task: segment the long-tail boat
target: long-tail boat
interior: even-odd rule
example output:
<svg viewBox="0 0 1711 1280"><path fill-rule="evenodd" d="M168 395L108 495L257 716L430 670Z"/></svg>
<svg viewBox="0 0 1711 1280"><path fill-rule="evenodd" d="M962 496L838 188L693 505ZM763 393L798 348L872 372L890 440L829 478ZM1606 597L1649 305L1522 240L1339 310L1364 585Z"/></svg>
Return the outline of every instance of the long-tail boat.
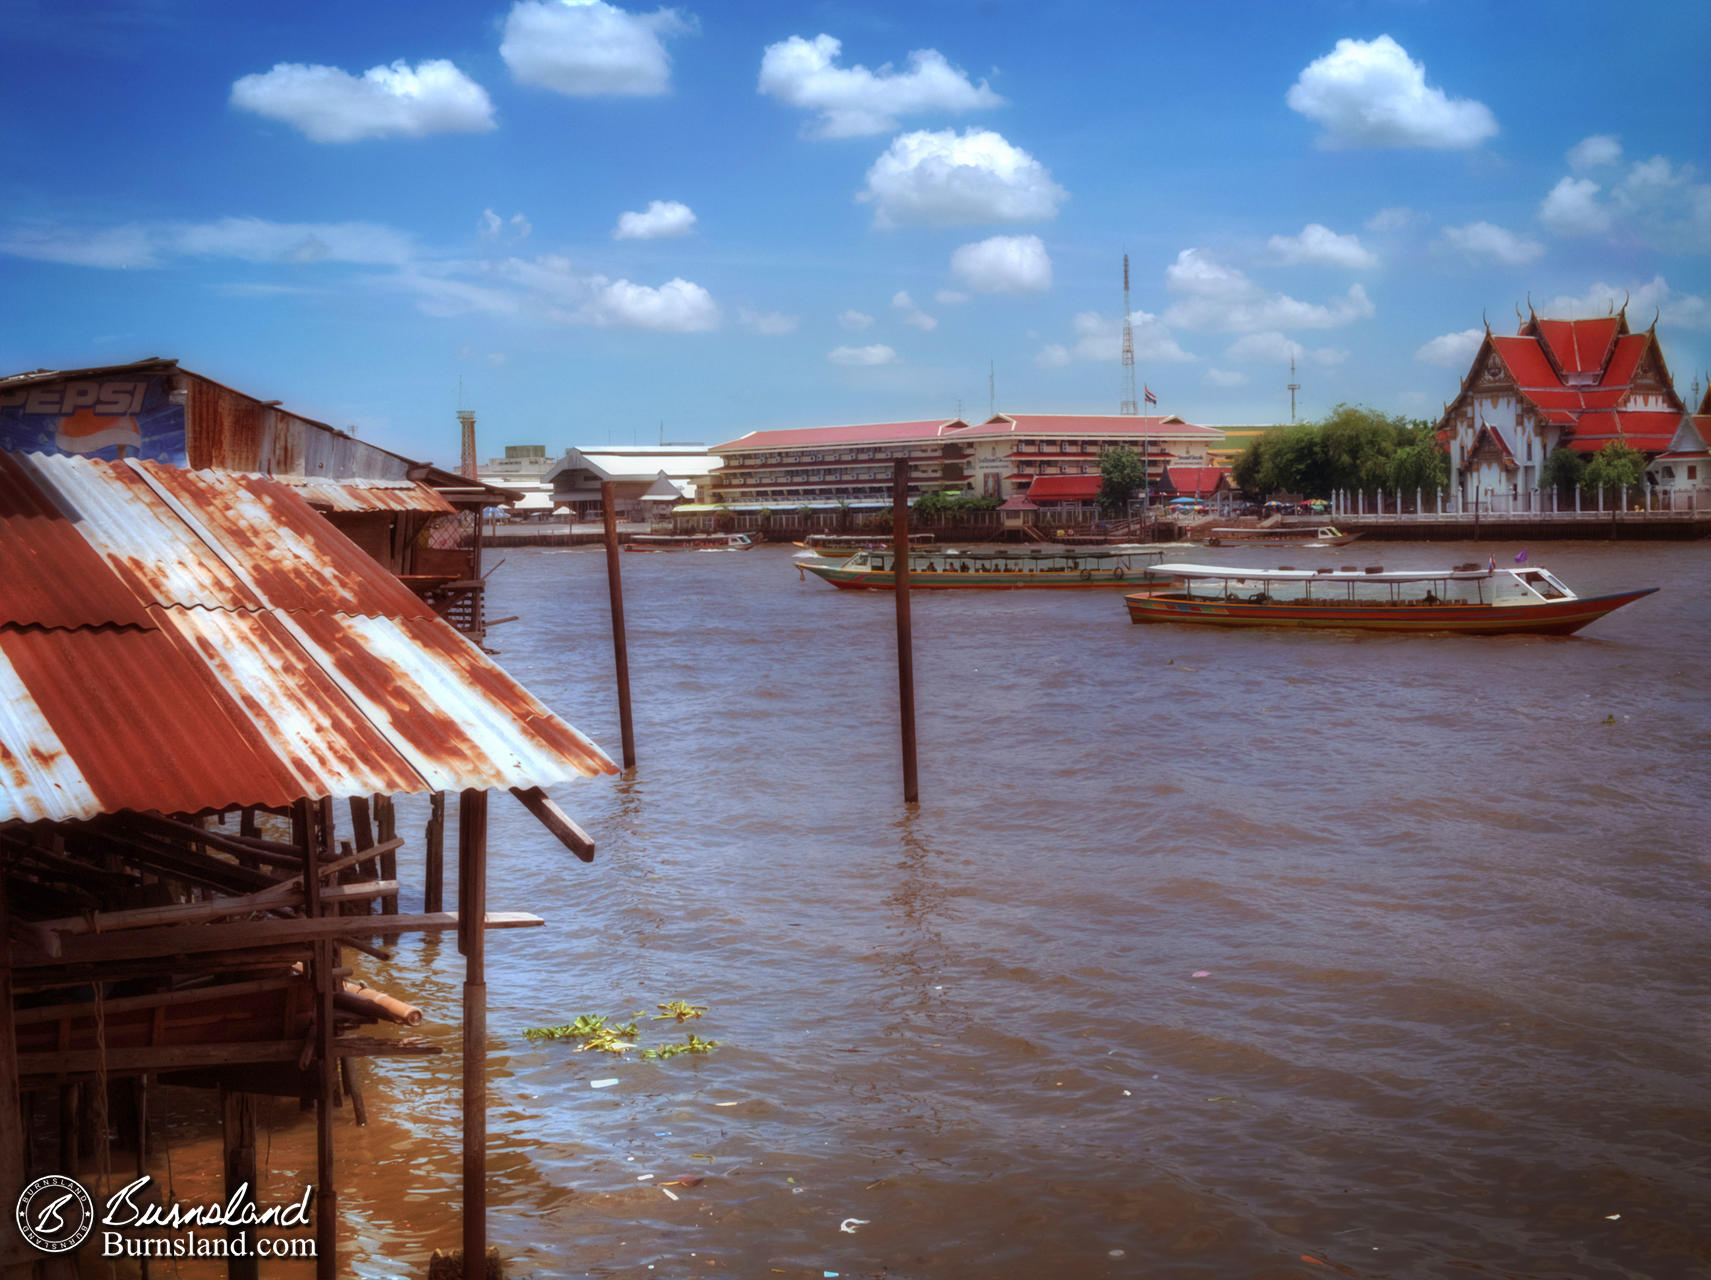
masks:
<svg viewBox="0 0 1711 1280"><path fill-rule="evenodd" d="M627 552L737 551L750 549L756 544L749 533L704 533L689 535L637 535L623 545L623 549Z"/></svg>
<svg viewBox="0 0 1711 1280"><path fill-rule="evenodd" d="M1358 532L1346 533L1333 526L1297 526L1221 528L1213 528L1206 540L1208 546L1240 545L1247 546L1301 546L1312 548L1339 546L1354 541L1362 535Z"/></svg>
<svg viewBox="0 0 1711 1280"><path fill-rule="evenodd" d="M1260 569L1164 562L1149 569L1149 584L1125 599L1134 623L1176 622L1232 627L1338 628L1383 631L1483 634L1570 634L1613 611L1657 590L1653 587L1583 599L1543 567L1498 568L1493 560L1489 565L1463 564L1453 568L1386 571L1382 566L1305 569Z"/></svg>
<svg viewBox="0 0 1711 1280"><path fill-rule="evenodd" d="M1115 546L1103 548L947 549L909 553L910 589L1068 589L1133 587L1141 580L1147 566L1162 558L1163 551L1135 546ZM799 572L811 573L840 588L891 590L895 587L895 551L862 551L841 564L804 560L796 561Z"/></svg>

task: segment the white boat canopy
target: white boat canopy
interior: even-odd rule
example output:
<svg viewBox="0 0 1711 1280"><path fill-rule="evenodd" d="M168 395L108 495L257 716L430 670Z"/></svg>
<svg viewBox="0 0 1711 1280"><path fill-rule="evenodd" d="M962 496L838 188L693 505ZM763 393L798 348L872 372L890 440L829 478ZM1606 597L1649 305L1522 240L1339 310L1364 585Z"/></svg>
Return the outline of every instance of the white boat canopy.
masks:
<svg viewBox="0 0 1711 1280"><path fill-rule="evenodd" d="M1501 569L1475 565L1440 569L1387 571L1377 567L1367 568L1344 566L1332 569L1261 569L1185 563L1161 563L1148 568L1149 575L1212 580L1296 582L1317 581L1403 583L1489 579L1499 571L1515 576L1540 571Z"/></svg>

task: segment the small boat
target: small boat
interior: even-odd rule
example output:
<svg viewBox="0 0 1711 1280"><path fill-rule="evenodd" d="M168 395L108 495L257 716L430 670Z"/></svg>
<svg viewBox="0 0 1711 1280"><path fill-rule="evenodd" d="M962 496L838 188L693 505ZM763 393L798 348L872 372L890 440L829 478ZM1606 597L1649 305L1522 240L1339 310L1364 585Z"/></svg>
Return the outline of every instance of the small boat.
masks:
<svg viewBox="0 0 1711 1280"><path fill-rule="evenodd" d="M793 545L822 558L842 560L862 551L885 549L891 545L892 539L885 535L811 534ZM936 537L930 533L910 533L911 546L932 545Z"/></svg>
<svg viewBox="0 0 1711 1280"><path fill-rule="evenodd" d="M1156 564L1148 573L1155 581L1125 599L1134 623L1184 622L1220 626L1255 626L1481 634L1570 634L1612 611L1657 590L1653 587L1585 599L1543 568L1497 568L1494 561L1488 566L1465 564L1448 569L1385 571L1382 566L1305 569L1286 567L1271 570L1177 563Z"/></svg>
<svg viewBox="0 0 1711 1280"><path fill-rule="evenodd" d="M749 533L708 533L692 535L637 535L624 544L623 550L628 552L736 551L748 550L756 544Z"/></svg>
<svg viewBox="0 0 1711 1280"><path fill-rule="evenodd" d="M1144 575L1147 565L1163 558L1163 551L1135 546L1102 548L948 549L909 553L910 589L1063 589L1133 587ZM812 573L839 588L893 590L895 583L895 552L874 550L859 552L842 564L799 560L798 571Z"/></svg>
<svg viewBox="0 0 1711 1280"><path fill-rule="evenodd" d="M1206 540L1208 546L1240 545L1247 546L1300 546L1312 549L1345 545L1360 537L1361 533L1346 533L1329 525L1316 527L1230 528L1213 528Z"/></svg>

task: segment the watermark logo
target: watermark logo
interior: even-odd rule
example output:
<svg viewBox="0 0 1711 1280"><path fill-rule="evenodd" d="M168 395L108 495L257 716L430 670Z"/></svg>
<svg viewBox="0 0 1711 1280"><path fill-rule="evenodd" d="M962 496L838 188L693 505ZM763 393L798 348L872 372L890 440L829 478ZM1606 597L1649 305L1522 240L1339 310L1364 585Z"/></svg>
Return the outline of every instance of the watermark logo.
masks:
<svg viewBox="0 0 1711 1280"><path fill-rule="evenodd" d="M20 1194L15 1211L16 1223L23 1238L37 1249L49 1253L64 1253L75 1249L87 1239L95 1227L96 1219L94 1202L86 1189L74 1179L60 1175L46 1175L28 1184Z"/></svg>

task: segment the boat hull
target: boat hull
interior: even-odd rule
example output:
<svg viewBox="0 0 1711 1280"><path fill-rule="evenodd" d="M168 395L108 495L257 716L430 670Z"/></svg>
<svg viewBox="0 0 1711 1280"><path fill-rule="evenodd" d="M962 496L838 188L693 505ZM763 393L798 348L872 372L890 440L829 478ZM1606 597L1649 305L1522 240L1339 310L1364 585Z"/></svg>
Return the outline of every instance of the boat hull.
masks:
<svg viewBox="0 0 1711 1280"><path fill-rule="evenodd" d="M915 570L910 573L910 590L1094 589L1135 588L1140 577L1139 570L1099 570L1052 572L950 572ZM895 575L890 571L848 568L835 564L802 563L800 567L841 589L852 590L895 590Z"/></svg>
<svg viewBox="0 0 1711 1280"><path fill-rule="evenodd" d="M1217 626L1363 630L1393 632L1451 632L1465 634L1570 634L1617 609L1655 591L1657 587L1612 595L1532 603L1503 604L1320 602L1280 601L1254 602L1208 597L1185 597L1180 591L1142 592L1125 597L1133 623L1182 623Z"/></svg>

